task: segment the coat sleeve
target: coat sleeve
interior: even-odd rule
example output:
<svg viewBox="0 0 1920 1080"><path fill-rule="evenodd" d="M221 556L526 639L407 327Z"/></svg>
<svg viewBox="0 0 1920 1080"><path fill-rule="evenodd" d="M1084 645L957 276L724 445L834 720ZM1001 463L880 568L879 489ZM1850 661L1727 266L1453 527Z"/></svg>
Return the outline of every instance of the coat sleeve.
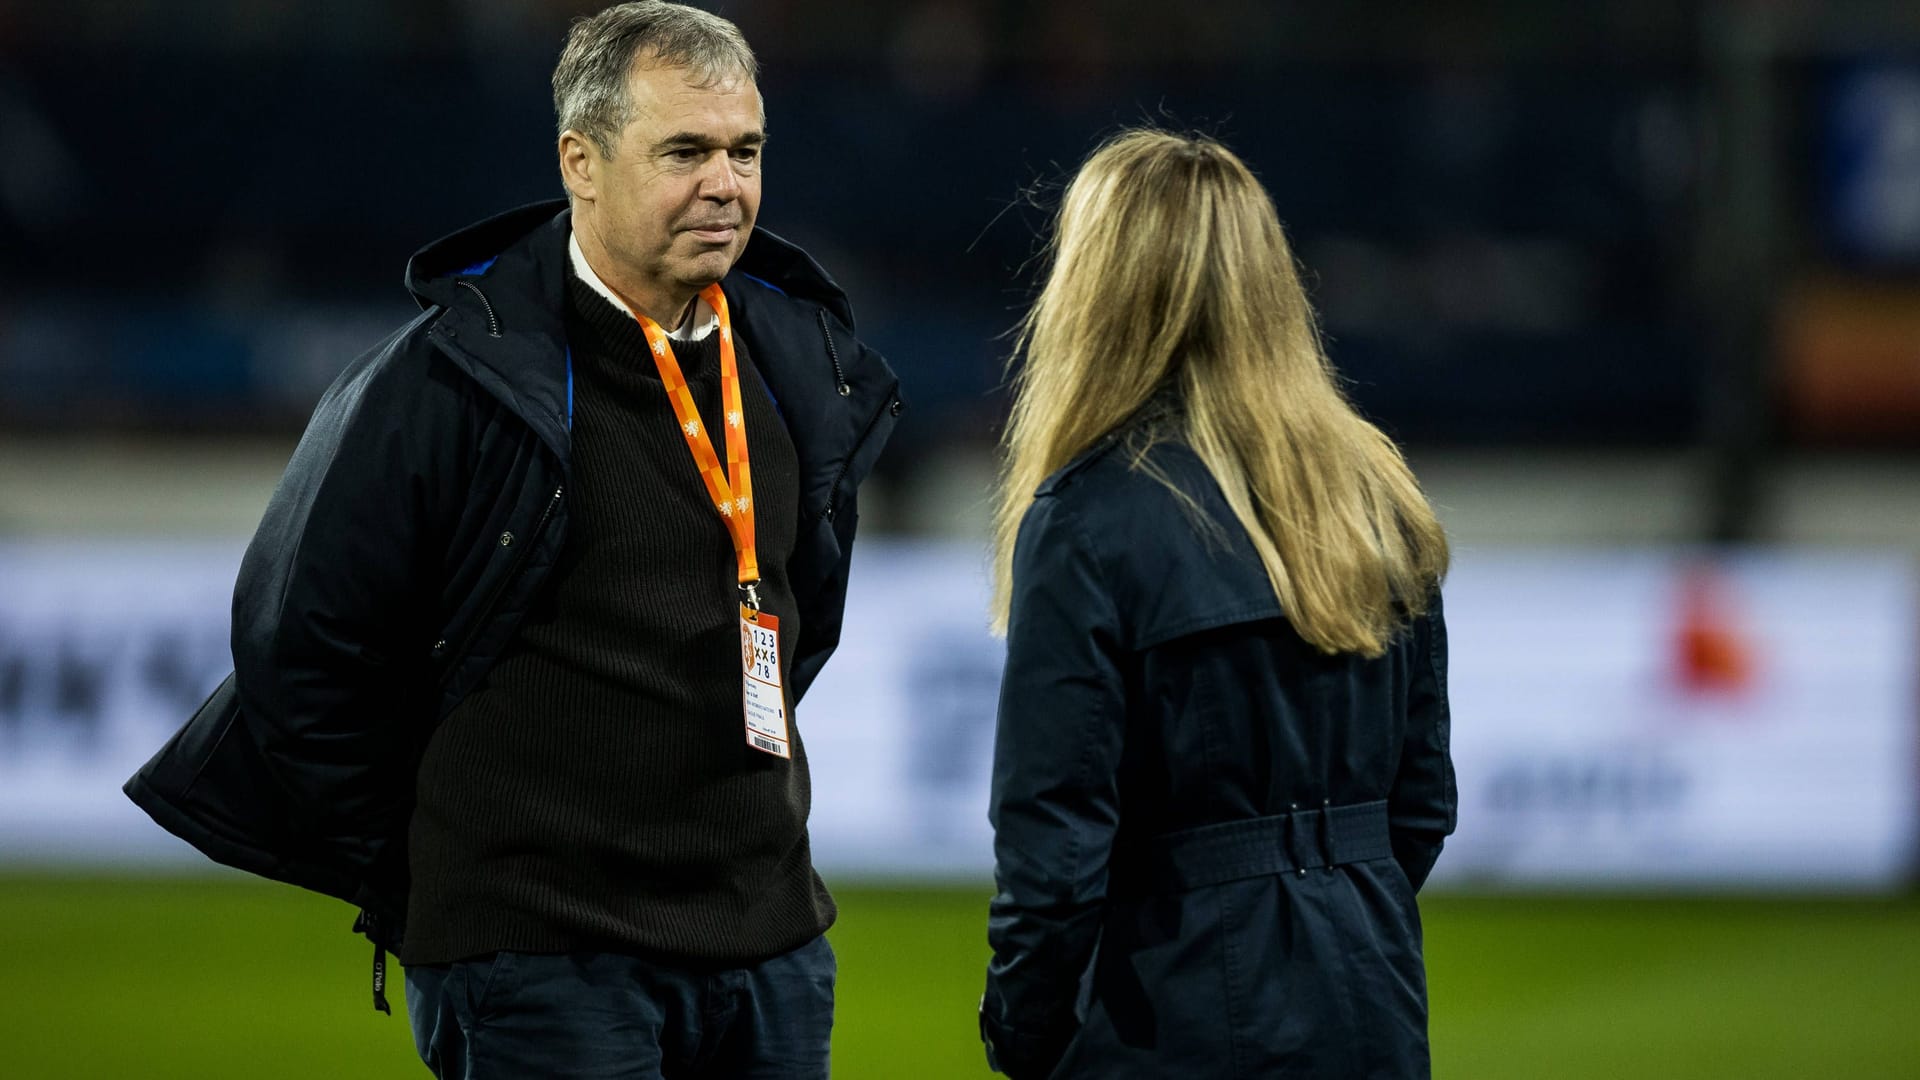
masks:
<svg viewBox="0 0 1920 1080"><path fill-rule="evenodd" d="M1059 499L1037 498L1021 527L1014 553L1008 648L999 706L990 801L997 893L990 906L989 937L992 953L980 1018L992 1065L1013 1077L1044 1076L1052 1069L1080 1024L1073 1012L1080 982L1093 954L1106 893L1108 860L1118 820L1117 775L1125 733L1119 616L1091 547Z"/></svg>
<svg viewBox="0 0 1920 1080"><path fill-rule="evenodd" d="M417 730L419 695L409 693L430 648L438 607L436 530L428 525L446 511L430 480L447 480L446 409L458 392L425 374L426 360L394 347L363 357L347 369L319 403L243 559L234 595L232 644L242 729L257 745L271 781L286 794L292 829L351 864L368 867L396 826L407 759L400 749Z"/></svg>
<svg viewBox="0 0 1920 1080"><path fill-rule="evenodd" d="M1436 589L1429 612L1416 621L1410 640L1411 653L1407 735L1389 802L1390 837L1395 856L1416 891L1424 884L1436 861L1445 837L1454 830L1457 819L1457 792L1450 750L1450 714L1447 686L1447 636L1440 596Z"/></svg>

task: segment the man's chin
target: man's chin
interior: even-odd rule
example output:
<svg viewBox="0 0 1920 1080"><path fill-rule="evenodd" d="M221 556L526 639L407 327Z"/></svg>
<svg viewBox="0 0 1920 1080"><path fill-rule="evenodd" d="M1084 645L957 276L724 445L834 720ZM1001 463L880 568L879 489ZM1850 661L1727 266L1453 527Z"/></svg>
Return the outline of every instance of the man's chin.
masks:
<svg viewBox="0 0 1920 1080"><path fill-rule="evenodd" d="M682 282L701 288L723 279L731 269L744 244L735 247L708 250L682 259L677 276Z"/></svg>

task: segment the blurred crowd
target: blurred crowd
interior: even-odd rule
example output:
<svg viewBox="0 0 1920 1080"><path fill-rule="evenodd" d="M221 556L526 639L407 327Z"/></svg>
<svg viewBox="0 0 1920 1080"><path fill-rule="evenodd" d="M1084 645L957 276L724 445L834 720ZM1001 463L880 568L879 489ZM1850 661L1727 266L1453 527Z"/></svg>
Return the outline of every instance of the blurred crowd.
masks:
<svg viewBox="0 0 1920 1080"><path fill-rule="evenodd" d="M1006 335L1031 291L1053 192L1094 141L1142 120L1202 130L1234 145L1269 186L1304 263L1332 354L1360 407L1413 446L1685 446L1732 439L1912 445L1920 414L1920 362L1873 344L1898 336L1920 305L1907 281L1919 261L1920 148L1920 8L1883 3L1713 2L1225 3L737 0L710 5L737 21L761 54L772 141L762 226L806 244L849 289L864 332L900 371L914 409L883 469L895 481L937 456L987 447L1002 414ZM409 312L400 272L412 249L486 214L558 194L548 79L566 21L595 0L0 0L0 426L19 432L294 432L335 371ZM1763 415L1730 425L1715 417L1730 393ZM1771 239L1758 255L1736 238L1756 231ZM1729 347L1764 359L1727 365Z"/></svg>

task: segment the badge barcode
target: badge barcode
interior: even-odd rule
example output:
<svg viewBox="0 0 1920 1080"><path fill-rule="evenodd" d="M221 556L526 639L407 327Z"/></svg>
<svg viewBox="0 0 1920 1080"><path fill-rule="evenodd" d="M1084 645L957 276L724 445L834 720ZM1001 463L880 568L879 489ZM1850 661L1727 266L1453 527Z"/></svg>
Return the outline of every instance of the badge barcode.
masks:
<svg viewBox="0 0 1920 1080"><path fill-rule="evenodd" d="M774 753L778 753L782 750L779 744L769 739L756 735L751 737L754 745L763 750Z"/></svg>

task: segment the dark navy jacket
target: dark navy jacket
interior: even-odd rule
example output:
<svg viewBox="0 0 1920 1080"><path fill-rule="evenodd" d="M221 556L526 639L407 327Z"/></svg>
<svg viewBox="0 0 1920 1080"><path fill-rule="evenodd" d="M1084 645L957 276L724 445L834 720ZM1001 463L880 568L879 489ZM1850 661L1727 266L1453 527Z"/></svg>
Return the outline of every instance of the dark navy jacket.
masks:
<svg viewBox="0 0 1920 1080"><path fill-rule="evenodd" d="M991 793L998 890L990 911L992 957L981 1020L992 1060L1012 1077L1399 1078L1428 1076L1425 983L1416 895L1455 821L1456 793L1449 754L1444 623L1438 606L1406 627L1380 659L1325 655L1301 639L1280 609L1257 556L1205 467L1183 444L1160 442L1148 458L1219 527L1205 529L1158 479L1133 466L1129 439L1112 436L1041 486L1016 541L1012 606Z"/></svg>
<svg viewBox="0 0 1920 1080"><path fill-rule="evenodd" d="M377 942L397 948L407 889L404 843L417 764L431 728L476 685L508 645L566 543L572 381L562 319L571 216L558 201L514 210L433 244L412 257L406 277L423 313L348 367L321 400L242 562L233 605L234 673L174 738L125 785L128 795L159 823L219 862L348 900L369 913L362 926ZM897 380L881 357L855 339L846 296L803 251L758 230L724 284L731 315L788 427L800 465L800 522L789 575L802 618L789 679L797 701L838 643L855 522L855 490L873 466L901 409Z"/></svg>

